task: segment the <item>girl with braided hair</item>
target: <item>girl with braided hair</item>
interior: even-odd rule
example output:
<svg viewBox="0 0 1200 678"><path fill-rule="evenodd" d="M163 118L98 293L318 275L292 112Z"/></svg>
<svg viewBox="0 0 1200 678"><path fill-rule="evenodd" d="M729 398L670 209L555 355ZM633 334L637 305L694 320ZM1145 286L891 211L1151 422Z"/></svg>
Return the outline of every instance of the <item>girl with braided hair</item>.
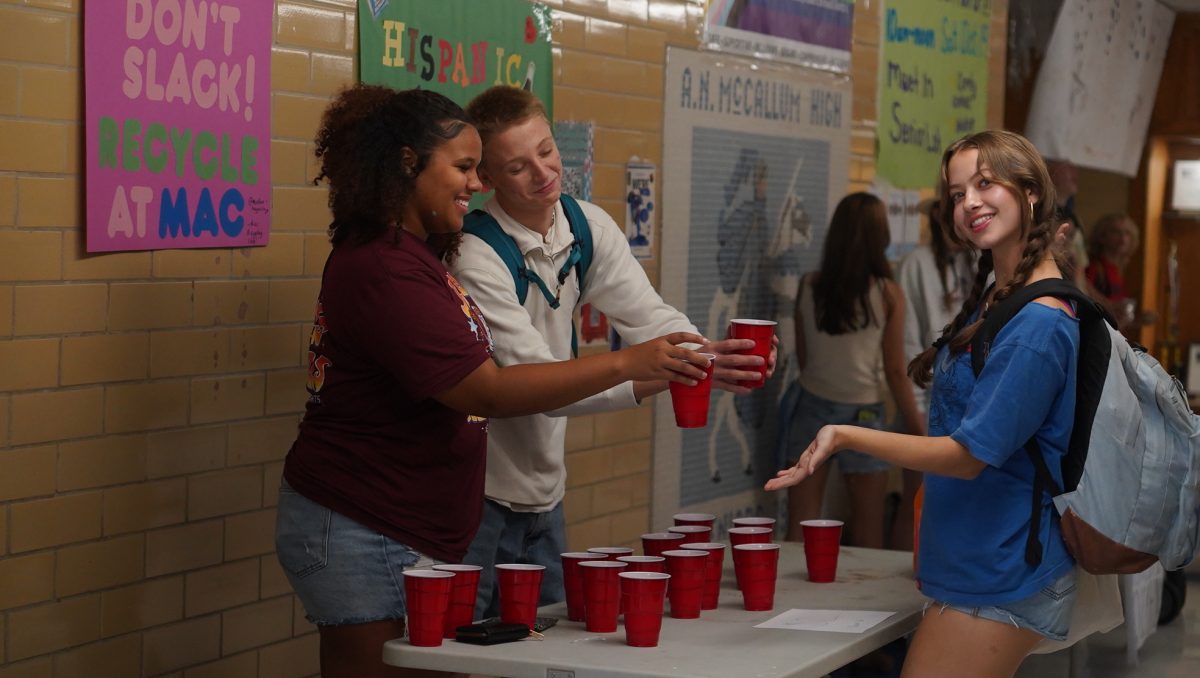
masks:
<svg viewBox="0 0 1200 678"><path fill-rule="evenodd" d="M795 465L779 472L765 487L772 491L799 483L839 449L852 448L924 474L925 495L917 567L918 586L932 599L910 645L902 675L1012 676L1041 638L1065 639L1075 598L1075 568L1062 540L1049 495L1036 498L1041 507L1039 538L1045 549L1039 564L1026 562L1024 547L1032 522L1030 508L1035 469L1022 447L1031 438L1037 439L1056 482L1061 485L1060 461L1067 447L1073 423L1079 332L1072 305L1048 296L1026 305L995 338L979 377L971 369L970 341L991 306L1028 283L1063 276L1053 250L1055 192L1042 157L1024 137L1007 131L984 131L956 141L944 152L941 165L943 216L953 227L953 238L980 252L978 273L962 307L936 343L911 362L908 373L920 386L931 383L928 438L841 425L823 427Z"/></svg>

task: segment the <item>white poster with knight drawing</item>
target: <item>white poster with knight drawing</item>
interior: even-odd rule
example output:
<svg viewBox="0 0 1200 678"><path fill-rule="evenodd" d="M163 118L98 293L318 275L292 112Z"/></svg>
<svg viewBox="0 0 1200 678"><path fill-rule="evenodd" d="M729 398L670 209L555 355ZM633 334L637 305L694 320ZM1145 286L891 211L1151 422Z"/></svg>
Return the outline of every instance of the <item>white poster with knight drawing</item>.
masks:
<svg viewBox="0 0 1200 678"><path fill-rule="evenodd" d="M724 338L730 318L776 319L779 353L776 373L764 386L744 396L714 389L706 428L677 429L669 401L663 398L656 409L652 528L665 528L676 510L707 512L718 516L716 536L723 535L733 518L751 514L775 515L777 501L760 489L781 463L776 447L779 401L796 376L793 309L800 273L817 268L830 214L847 187L852 88L848 78L822 72L671 47L667 55L662 172L662 294L666 301L685 312L708 338Z"/></svg>

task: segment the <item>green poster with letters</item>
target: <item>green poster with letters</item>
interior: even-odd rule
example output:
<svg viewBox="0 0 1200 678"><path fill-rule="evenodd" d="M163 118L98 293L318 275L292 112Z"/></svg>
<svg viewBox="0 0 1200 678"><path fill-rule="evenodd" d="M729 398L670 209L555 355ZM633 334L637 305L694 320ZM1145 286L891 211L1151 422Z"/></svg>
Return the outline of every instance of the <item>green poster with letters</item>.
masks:
<svg viewBox="0 0 1200 678"><path fill-rule="evenodd" d="M991 0L887 0L884 6L884 27L879 74L878 149L877 174L899 188L925 188L937 184L941 152L953 141L965 135L986 128Z"/></svg>
<svg viewBox="0 0 1200 678"><path fill-rule="evenodd" d="M476 95L494 85L503 84L529 88L545 105L552 120L551 13L547 6L520 0L358 0L360 81L367 83L385 85L398 89L421 88L437 91L464 106Z"/></svg>

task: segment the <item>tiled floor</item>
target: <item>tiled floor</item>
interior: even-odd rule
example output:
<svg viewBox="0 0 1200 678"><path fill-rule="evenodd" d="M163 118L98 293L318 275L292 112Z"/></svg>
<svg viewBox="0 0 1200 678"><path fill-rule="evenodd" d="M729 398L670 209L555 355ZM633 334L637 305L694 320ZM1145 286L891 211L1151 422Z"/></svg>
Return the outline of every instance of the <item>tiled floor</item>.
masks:
<svg viewBox="0 0 1200 678"><path fill-rule="evenodd" d="M1154 678L1194 678L1200 675L1200 571L1194 566L1189 568L1187 601L1180 615L1170 623L1157 629L1139 651L1137 666L1127 665L1124 627L1119 627L1108 633L1094 636L1087 640L1087 660L1083 667L1073 675L1066 652L1029 657L1017 674L1018 678Z"/></svg>

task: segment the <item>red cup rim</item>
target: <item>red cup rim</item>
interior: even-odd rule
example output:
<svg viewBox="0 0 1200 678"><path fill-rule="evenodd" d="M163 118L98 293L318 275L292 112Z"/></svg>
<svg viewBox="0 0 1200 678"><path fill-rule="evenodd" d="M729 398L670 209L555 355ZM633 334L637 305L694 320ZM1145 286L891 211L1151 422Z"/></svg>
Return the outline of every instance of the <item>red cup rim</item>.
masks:
<svg viewBox="0 0 1200 678"><path fill-rule="evenodd" d="M752 544L742 544L732 547L736 550L751 551L779 550L780 544L754 543Z"/></svg>
<svg viewBox="0 0 1200 678"><path fill-rule="evenodd" d="M682 550L697 550L712 551L723 550L726 548L726 544L717 542L707 542L703 543L686 543L681 545Z"/></svg>
<svg viewBox="0 0 1200 678"><path fill-rule="evenodd" d="M468 572L481 571L483 566L466 564L437 564L432 567L433 570L451 572Z"/></svg>
<svg viewBox="0 0 1200 678"><path fill-rule="evenodd" d="M745 517L733 519L733 524L738 527L759 527L776 525L777 521L775 518L763 517Z"/></svg>
<svg viewBox="0 0 1200 678"><path fill-rule="evenodd" d="M661 540L676 539L683 534L681 533L667 532L657 532L653 533L647 533L642 535L642 539L657 540Z"/></svg>
<svg viewBox="0 0 1200 678"><path fill-rule="evenodd" d="M623 554L630 555L633 553L634 549L630 547L592 547L586 551L591 553L612 554Z"/></svg>
<svg viewBox="0 0 1200 678"><path fill-rule="evenodd" d="M801 526L814 527L839 527L844 525L843 521L831 519L813 519L799 522Z"/></svg>
<svg viewBox="0 0 1200 678"><path fill-rule="evenodd" d="M605 559L604 555L599 553L583 552L567 552L559 554L561 558L571 559L586 560Z"/></svg>
<svg viewBox="0 0 1200 678"><path fill-rule="evenodd" d="M663 552L663 557L686 557L707 556L707 552L699 550L673 549L675 550L668 550Z"/></svg>
<svg viewBox="0 0 1200 678"><path fill-rule="evenodd" d="M635 579L658 580L669 579L670 575L666 573L639 571L635 572L622 572L618 574L619 577L629 579Z"/></svg>
<svg viewBox="0 0 1200 678"><path fill-rule="evenodd" d="M517 571L538 571L547 569L543 565L510 563L498 564L494 567L498 569Z"/></svg>
<svg viewBox="0 0 1200 678"><path fill-rule="evenodd" d="M673 515L673 519L682 520L710 520L715 521L716 517L714 514L700 513L681 513Z"/></svg>
<svg viewBox="0 0 1200 678"><path fill-rule="evenodd" d="M596 561L587 560L579 563L579 567L611 568L623 568L627 566L627 563L610 560L594 560Z"/></svg>
<svg viewBox="0 0 1200 678"><path fill-rule="evenodd" d="M619 562L630 563L647 563L664 562L665 558L661 556L644 555L640 556L632 555L630 556L622 556L615 559Z"/></svg>
<svg viewBox="0 0 1200 678"><path fill-rule="evenodd" d="M775 321L756 319L740 319L731 319L729 322L733 324L767 326L775 326L779 323Z"/></svg>
<svg viewBox="0 0 1200 678"><path fill-rule="evenodd" d="M738 534L761 534L773 532L773 528L752 526L741 526L737 527L729 528L728 532Z"/></svg>
<svg viewBox="0 0 1200 678"><path fill-rule="evenodd" d="M442 571L431 569L417 569L413 570L405 570L401 573L406 577L419 578L449 578L454 576L453 572Z"/></svg>
<svg viewBox="0 0 1200 678"><path fill-rule="evenodd" d="M712 527L695 525L679 525L668 528L668 532L680 534L692 534L702 532L711 532Z"/></svg>

